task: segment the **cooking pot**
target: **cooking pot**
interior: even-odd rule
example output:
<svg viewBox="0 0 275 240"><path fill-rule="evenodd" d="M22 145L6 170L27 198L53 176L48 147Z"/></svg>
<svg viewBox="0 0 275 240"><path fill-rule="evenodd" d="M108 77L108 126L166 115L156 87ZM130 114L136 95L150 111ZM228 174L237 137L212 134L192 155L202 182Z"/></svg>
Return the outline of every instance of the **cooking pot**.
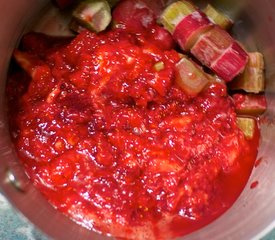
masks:
<svg viewBox="0 0 275 240"><path fill-rule="evenodd" d="M275 80L275 0L235 0L215 1L210 2L222 9L236 21L233 31L234 35L244 43L250 51L257 50L264 54L266 65L266 94L268 102L268 110L260 121L261 133L261 140L257 163L246 187L237 201L225 214L207 226L191 234L179 239L210 239L214 240L223 239L259 239L275 226L275 149L274 145L275 135ZM65 34L67 33L58 22L58 18L52 10L48 0L0 0L1 17L0 26L0 104L0 189L14 207L47 235L55 239L106 239L108 238L83 228L76 224L62 214L56 211L29 182L17 158L9 137L5 99L5 86L10 59L13 51L23 33L28 30L33 22L37 23L36 28L51 30ZM200 0L199 5L207 2ZM42 17L43 21L36 21Z"/></svg>

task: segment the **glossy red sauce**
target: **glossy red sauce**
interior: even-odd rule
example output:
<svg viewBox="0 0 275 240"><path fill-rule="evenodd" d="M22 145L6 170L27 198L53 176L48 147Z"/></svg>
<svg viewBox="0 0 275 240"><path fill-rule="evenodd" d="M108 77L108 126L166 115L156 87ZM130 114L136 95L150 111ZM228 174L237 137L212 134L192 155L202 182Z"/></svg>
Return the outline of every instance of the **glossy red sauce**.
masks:
<svg viewBox="0 0 275 240"><path fill-rule="evenodd" d="M29 40L23 40L23 50L33 57L28 71L31 77L21 71L12 74L6 91L10 106L10 118L11 134L20 159L24 165L28 175L35 185L55 207L85 227L118 237L136 239L164 239L187 234L205 225L220 215L232 205L244 187L256 159L259 134L252 140L247 141L236 123L235 107L227 92L226 86L221 83L213 83L195 98L186 95L174 82L174 65L179 59L177 52L164 45L154 43L154 32L139 34L128 33L123 30L114 30L98 35L85 31L80 34L68 44L53 44L54 47L49 46L47 38L36 34L28 36L35 44L35 38L40 38L39 44L28 45ZM159 71L155 69L155 63L163 62L164 68Z"/></svg>

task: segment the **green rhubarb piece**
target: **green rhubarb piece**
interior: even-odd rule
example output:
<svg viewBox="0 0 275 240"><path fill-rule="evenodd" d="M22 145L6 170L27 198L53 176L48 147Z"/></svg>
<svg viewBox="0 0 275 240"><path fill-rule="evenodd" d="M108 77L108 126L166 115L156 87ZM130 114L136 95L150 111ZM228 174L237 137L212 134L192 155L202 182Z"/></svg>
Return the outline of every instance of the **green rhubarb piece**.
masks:
<svg viewBox="0 0 275 240"><path fill-rule="evenodd" d="M262 114L266 111L267 107L267 103L266 100L265 95L259 94L247 94L237 93L232 96L233 99L235 104L237 114L248 115L258 116Z"/></svg>
<svg viewBox="0 0 275 240"><path fill-rule="evenodd" d="M165 66L163 62L161 61L154 64L154 69L158 72L164 69Z"/></svg>
<svg viewBox="0 0 275 240"><path fill-rule="evenodd" d="M256 130L257 126L256 124L256 120L254 118L242 117L237 117L237 122L238 126L242 131L243 132L246 139L250 140L254 137Z"/></svg>
<svg viewBox="0 0 275 240"><path fill-rule="evenodd" d="M249 93L258 93L263 92L265 87L264 66L264 58L262 54L258 52L248 53L249 59L244 71L242 74L229 84L229 88L233 90L243 90Z"/></svg>
<svg viewBox="0 0 275 240"><path fill-rule="evenodd" d="M74 11L73 14L73 18L83 27L95 32L100 32L106 29L109 24L110 24L111 20L111 9L107 1L103 0L87 0L80 2L80 3Z"/></svg>
<svg viewBox="0 0 275 240"><path fill-rule="evenodd" d="M189 59L185 56L183 56L181 60L177 63L175 67L176 79L177 84L188 94L192 96L195 96L201 92L206 86L209 82L208 76L196 63Z"/></svg>
<svg viewBox="0 0 275 240"><path fill-rule="evenodd" d="M204 12L212 22L220 26L221 28L226 29L230 28L232 26L233 22L229 17L222 13L218 10L213 7L212 5L208 4L204 10L203 10Z"/></svg>
<svg viewBox="0 0 275 240"><path fill-rule="evenodd" d="M160 21L167 30L171 33L173 33L174 30L178 23L186 16L194 12L197 8L191 3L187 1L177 1L171 4L165 9L160 17Z"/></svg>

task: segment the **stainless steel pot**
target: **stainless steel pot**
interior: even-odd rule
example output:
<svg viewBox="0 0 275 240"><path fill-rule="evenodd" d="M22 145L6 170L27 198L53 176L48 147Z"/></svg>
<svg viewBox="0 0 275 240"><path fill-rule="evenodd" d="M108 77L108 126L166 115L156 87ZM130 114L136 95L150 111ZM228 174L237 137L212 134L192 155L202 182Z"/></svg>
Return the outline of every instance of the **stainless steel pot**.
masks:
<svg viewBox="0 0 275 240"><path fill-rule="evenodd" d="M259 50L264 54L266 63L266 93L268 101L268 110L261 122L261 143L258 157L262 159L261 163L254 170L246 188L232 208L221 217L209 225L181 239L211 239L215 240L222 239L259 239L275 226L275 147L274 143L275 139L275 80L275 0L235 0L215 1L210 2L222 8L237 20L234 29L234 34L252 50ZM13 205L34 224L49 236L55 239L106 239L106 238L77 225L54 209L28 181L17 159L10 141L6 116L5 97L5 84L10 57L23 32L28 28L30 22L40 18L47 9L48 0L0 0L1 19L0 24L0 73L0 189ZM251 189L250 184L254 181L260 182L256 188ZM201 0L200 4L206 2Z"/></svg>

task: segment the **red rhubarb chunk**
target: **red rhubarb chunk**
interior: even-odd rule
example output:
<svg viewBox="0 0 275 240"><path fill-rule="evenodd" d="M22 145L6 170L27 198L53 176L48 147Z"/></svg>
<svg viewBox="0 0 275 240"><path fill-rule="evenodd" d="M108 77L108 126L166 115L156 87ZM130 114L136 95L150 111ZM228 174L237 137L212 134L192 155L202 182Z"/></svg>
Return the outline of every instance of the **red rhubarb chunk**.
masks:
<svg viewBox="0 0 275 240"><path fill-rule="evenodd" d="M228 49L223 52L222 56L218 58L218 60L211 65L211 69L219 76L226 81L230 81L243 71L248 61L248 54L243 50L239 44L235 41Z"/></svg>
<svg viewBox="0 0 275 240"><path fill-rule="evenodd" d="M194 44L200 35L210 29L213 25L204 13L200 11L196 11L182 19L181 21L176 27L173 33L173 36L183 50L190 50L190 49Z"/></svg>
<svg viewBox="0 0 275 240"><path fill-rule="evenodd" d="M267 104L265 95L246 94L242 94L238 93L232 96L235 104L237 114L244 114L253 115L255 116L260 115L265 112L266 108L267 108Z"/></svg>
<svg viewBox="0 0 275 240"><path fill-rule="evenodd" d="M201 63L208 67L221 56L226 49L231 46L231 45L234 41L234 39L225 31L216 25L215 27L211 29L200 37L193 47L192 46L191 52Z"/></svg>

